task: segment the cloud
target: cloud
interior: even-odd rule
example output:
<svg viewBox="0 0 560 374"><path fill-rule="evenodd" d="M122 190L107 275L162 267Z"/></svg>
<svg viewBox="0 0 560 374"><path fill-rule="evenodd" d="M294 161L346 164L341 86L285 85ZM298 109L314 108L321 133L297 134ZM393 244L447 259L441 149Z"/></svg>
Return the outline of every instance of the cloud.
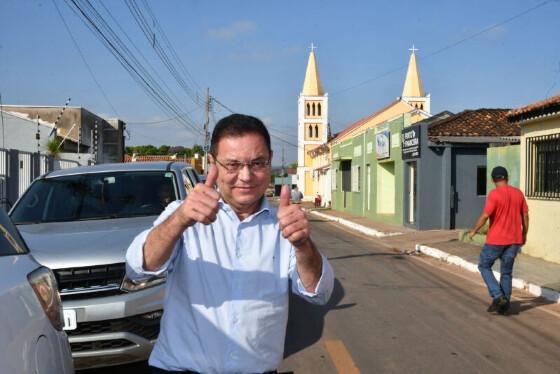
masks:
<svg viewBox="0 0 560 374"><path fill-rule="evenodd" d="M291 46L272 50L250 50L242 52L236 52L232 53L228 56L231 60L238 61L269 61L277 59L282 58L295 54L301 53L306 48L299 46Z"/></svg>
<svg viewBox="0 0 560 374"><path fill-rule="evenodd" d="M507 28L503 25L499 25L499 26L494 27L487 31L487 37L491 39L500 39L505 36L507 32Z"/></svg>
<svg viewBox="0 0 560 374"><path fill-rule="evenodd" d="M213 38L217 39L226 40L230 40L234 39L243 34L249 33L256 30L256 23L249 21L237 21L229 25L208 30L208 35Z"/></svg>

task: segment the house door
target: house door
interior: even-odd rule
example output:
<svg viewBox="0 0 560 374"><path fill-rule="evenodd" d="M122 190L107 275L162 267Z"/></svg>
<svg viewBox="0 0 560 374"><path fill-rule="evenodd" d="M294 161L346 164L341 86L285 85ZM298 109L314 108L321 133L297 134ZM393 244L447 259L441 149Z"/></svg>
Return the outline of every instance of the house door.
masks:
<svg viewBox="0 0 560 374"><path fill-rule="evenodd" d="M486 177L477 171L486 167L486 149L460 148L453 149L452 164L451 202L451 228L463 229L473 227L477 219L482 212L486 200L485 191L481 192L478 186L481 182L478 178Z"/></svg>
<svg viewBox="0 0 560 374"><path fill-rule="evenodd" d="M345 160L341 162L342 183L343 203L343 207L346 208L347 206L347 194L351 192L351 160Z"/></svg>
<svg viewBox="0 0 560 374"><path fill-rule="evenodd" d="M367 171L367 174L366 172L367 177L366 188L367 210L371 210L371 165L369 164L368 163L366 167Z"/></svg>
<svg viewBox="0 0 560 374"><path fill-rule="evenodd" d="M408 223L416 223L417 191L417 162L409 162L408 165L408 192Z"/></svg>

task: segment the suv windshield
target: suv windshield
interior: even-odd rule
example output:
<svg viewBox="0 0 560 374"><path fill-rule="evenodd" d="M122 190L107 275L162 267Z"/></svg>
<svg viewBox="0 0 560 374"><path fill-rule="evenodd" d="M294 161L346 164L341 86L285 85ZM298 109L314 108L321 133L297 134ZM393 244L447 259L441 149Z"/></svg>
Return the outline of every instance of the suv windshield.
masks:
<svg viewBox="0 0 560 374"><path fill-rule="evenodd" d="M29 189L11 212L11 217L14 223L18 224L115 218L121 218L135 216L159 215L168 203L178 199L177 185L172 172L158 171L129 171L65 176L41 179L34 182Z"/></svg>

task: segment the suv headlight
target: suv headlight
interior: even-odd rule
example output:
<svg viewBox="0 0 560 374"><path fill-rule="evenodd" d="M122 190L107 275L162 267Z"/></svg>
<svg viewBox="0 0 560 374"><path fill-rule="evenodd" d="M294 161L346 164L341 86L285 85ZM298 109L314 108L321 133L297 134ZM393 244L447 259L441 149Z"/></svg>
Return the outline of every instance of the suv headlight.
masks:
<svg viewBox="0 0 560 374"><path fill-rule="evenodd" d="M159 285L165 283L167 278L167 274L159 276L145 279L137 280L133 280L129 278L126 274L121 285L121 290L128 292L134 292L138 291Z"/></svg>

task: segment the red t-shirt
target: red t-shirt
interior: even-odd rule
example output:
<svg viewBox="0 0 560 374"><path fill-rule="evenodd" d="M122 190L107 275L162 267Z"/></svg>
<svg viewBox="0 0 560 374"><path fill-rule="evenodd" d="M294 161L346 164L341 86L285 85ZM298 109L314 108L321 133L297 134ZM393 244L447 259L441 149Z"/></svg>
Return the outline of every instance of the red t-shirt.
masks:
<svg viewBox="0 0 560 374"><path fill-rule="evenodd" d="M490 218L490 226L486 240L486 244L500 245L523 244L522 229L522 213L528 213L528 207L523 193L518 189L509 185L505 185L496 188L489 193L484 210L484 211Z"/></svg>

